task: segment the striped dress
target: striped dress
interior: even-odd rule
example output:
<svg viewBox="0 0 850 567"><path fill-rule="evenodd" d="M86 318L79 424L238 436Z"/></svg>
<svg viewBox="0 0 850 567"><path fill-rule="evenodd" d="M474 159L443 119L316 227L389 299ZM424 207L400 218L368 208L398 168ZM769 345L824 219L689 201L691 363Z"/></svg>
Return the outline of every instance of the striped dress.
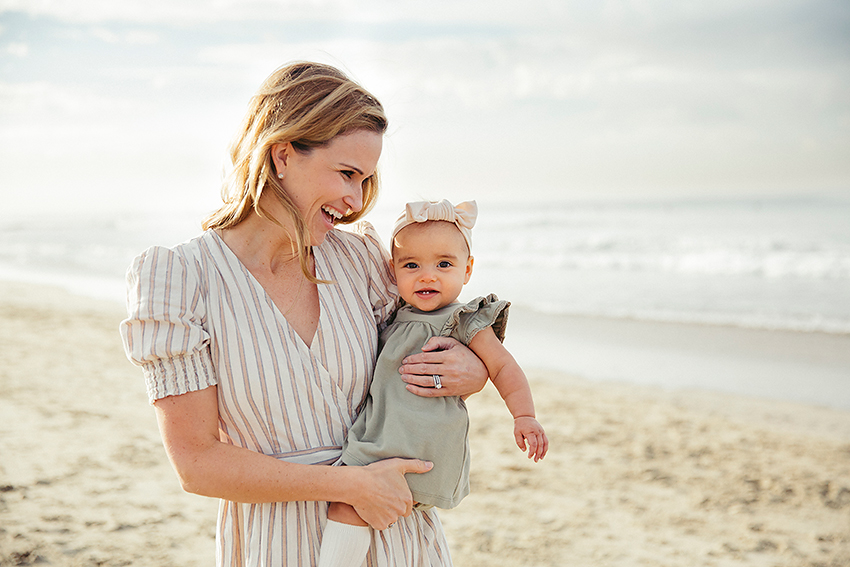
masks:
<svg viewBox="0 0 850 567"><path fill-rule="evenodd" d="M313 248L317 278L334 283L319 285L320 318L316 334L309 348L292 328L254 277L213 230L174 248L152 247L136 258L128 271L128 318L120 325L127 357L142 367L150 401L218 385L219 435L226 442L291 462L329 466L337 461L346 435L367 392L376 360L379 327L383 327L396 305L396 290L390 279L386 254L372 226L361 222L349 231L332 230L321 245ZM302 502L250 504L221 501L218 514L216 559L219 566L307 567L316 564L327 510L326 502ZM434 510L416 511L387 530L375 531L366 563L369 567L452 565L441 524Z"/></svg>

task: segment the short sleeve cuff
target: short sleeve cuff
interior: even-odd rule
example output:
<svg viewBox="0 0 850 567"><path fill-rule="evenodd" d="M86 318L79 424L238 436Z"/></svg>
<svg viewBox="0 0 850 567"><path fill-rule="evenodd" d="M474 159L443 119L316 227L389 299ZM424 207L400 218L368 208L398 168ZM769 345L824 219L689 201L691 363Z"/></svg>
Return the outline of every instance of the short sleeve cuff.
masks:
<svg viewBox="0 0 850 567"><path fill-rule="evenodd" d="M495 293L490 295L476 298L468 303L457 308L442 329L441 335L453 337L467 345L471 342L475 335L484 328L491 327L499 341L504 342L505 333L510 302L503 300L499 300Z"/></svg>
<svg viewBox="0 0 850 567"><path fill-rule="evenodd" d="M144 373L149 401L152 405L156 401L163 398L201 390L217 384L209 348L205 347L185 355L162 359L158 359L152 362L145 363L142 367Z"/></svg>

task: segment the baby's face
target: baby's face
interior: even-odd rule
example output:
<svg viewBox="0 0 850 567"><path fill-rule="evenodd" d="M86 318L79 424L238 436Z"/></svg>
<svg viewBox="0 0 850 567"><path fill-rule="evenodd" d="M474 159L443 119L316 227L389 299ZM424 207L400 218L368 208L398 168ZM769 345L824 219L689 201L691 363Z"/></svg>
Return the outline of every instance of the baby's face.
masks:
<svg viewBox="0 0 850 567"><path fill-rule="evenodd" d="M393 260L392 265L396 279L399 293L405 301L421 311L433 311L456 301L463 286L468 282L472 272L473 258L469 253L463 236L454 224L443 221L430 221L423 223L414 223L402 229L396 236L392 244Z"/></svg>

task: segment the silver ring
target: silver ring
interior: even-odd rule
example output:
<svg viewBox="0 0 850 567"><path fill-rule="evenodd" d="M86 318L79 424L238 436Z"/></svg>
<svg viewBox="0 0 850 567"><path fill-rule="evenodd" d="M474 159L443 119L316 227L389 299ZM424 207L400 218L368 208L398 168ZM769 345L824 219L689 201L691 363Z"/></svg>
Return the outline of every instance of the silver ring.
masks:
<svg viewBox="0 0 850 567"><path fill-rule="evenodd" d="M392 528L395 524L395 522L391 523L387 526L387 530L388 529Z"/></svg>
<svg viewBox="0 0 850 567"><path fill-rule="evenodd" d="M440 375L434 374L433 376L434 384L434 388L437 389L441 389L442 387L441 378L440 380Z"/></svg>

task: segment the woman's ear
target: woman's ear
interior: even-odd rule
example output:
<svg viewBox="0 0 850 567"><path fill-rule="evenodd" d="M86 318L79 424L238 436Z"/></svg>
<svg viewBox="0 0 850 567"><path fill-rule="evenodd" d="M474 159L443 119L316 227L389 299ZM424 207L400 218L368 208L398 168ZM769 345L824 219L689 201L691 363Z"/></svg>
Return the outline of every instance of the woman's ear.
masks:
<svg viewBox="0 0 850 567"><path fill-rule="evenodd" d="M271 149L271 155L275 168L276 173L278 178L281 179L285 176L288 160L293 150L292 144L288 143L282 143L274 144Z"/></svg>

